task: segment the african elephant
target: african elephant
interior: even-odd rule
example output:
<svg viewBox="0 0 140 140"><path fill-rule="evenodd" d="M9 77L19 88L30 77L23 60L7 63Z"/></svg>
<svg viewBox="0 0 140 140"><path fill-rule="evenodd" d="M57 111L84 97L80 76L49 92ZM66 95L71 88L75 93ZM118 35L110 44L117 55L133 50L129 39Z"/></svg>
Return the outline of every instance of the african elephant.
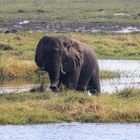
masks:
<svg viewBox="0 0 140 140"><path fill-rule="evenodd" d="M52 36L44 36L38 43L37 48L36 46L35 61L37 65L37 66L44 70L48 72L51 85L50 87L52 91L58 91L58 89L61 83L65 85L67 88L76 90L80 91L84 91L88 90L91 93L99 93L100 91L99 69L95 53L94 52L89 46L85 44L69 38L65 36L56 36L58 37Z"/></svg>

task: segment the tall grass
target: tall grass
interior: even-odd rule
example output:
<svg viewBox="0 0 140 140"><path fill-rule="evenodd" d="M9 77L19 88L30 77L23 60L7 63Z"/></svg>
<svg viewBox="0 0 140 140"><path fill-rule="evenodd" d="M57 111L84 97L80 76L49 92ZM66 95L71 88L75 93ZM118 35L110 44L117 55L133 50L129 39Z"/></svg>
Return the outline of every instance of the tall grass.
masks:
<svg viewBox="0 0 140 140"><path fill-rule="evenodd" d="M28 61L22 60L18 60L14 58L10 57L9 58L5 57L2 57L0 60L0 79L5 79L20 78L33 78L35 75L35 71L37 67L36 67L35 63Z"/></svg>

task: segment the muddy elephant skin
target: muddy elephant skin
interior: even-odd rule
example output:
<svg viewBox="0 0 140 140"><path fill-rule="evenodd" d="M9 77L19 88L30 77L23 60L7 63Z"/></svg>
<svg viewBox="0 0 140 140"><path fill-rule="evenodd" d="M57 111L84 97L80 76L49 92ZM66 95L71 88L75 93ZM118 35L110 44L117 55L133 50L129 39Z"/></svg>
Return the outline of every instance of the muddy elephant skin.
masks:
<svg viewBox="0 0 140 140"><path fill-rule="evenodd" d="M36 63L39 68L48 72L51 84L50 88L51 88L52 91L58 91L60 85L63 84L68 88L80 91L85 91L87 90L94 94L95 93L99 93L100 91L99 69L95 53L94 52L89 46L85 44L69 38L65 36L56 36L58 37L52 36L44 36L38 43L37 48L36 46L35 61Z"/></svg>

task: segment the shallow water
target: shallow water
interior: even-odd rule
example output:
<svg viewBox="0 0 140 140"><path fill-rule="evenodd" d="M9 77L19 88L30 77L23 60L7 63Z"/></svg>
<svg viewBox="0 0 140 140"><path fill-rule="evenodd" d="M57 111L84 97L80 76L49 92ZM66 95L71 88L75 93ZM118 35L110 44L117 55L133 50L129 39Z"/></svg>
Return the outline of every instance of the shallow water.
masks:
<svg viewBox="0 0 140 140"><path fill-rule="evenodd" d="M112 32L119 33L127 33L136 32L140 32L140 28L136 27L128 26L127 27L123 27L120 29L116 31L112 31Z"/></svg>
<svg viewBox="0 0 140 140"><path fill-rule="evenodd" d="M101 86L102 92L114 92L120 90L124 88L131 87L135 87L140 88L140 60L98 60L100 69L103 70L118 71L122 72L121 76L120 78L116 78L112 79L101 80ZM0 82L0 94L5 93L17 92L28 91L35 87L39 86L39 82L20 80L16 80L14 81L6 81Z"/></svg>
<svg viewBox="0 0 140 140"><path fill-rule="evenodd" d="M78 123L62 123L58 124L38 125L19 125L13 126L15 125L10 125L0 126L0 139L3 140L140 140L140 124L117 124L113 123L109 124L103 123L105 124L99 123L82 123L84 124Z"/></svg>
<svg viewBox="0 0 140 140"><path fill-rule="evenodd" d="M129 13L123 13L119 12L121 13L115 13L112 15L117 16L131 16L131 14Z"/></svg>
<svg viewBox="0 0 140 140"><path fill-rule="evenodd" d="M102 92L109 92L107 93L117 92L125 88L140 88L140 78L134 77L120 77L122 78L117 78L111 79L101 80L101 88Z"/></svg>
<svg viewBox="0 0 140 140"><path fill-rule="evenodd" d="M101 80L101 87L103 92L111 92L109 93L113 92L118 91L124 88L131 87L133 87L140 88L140 60L99 60L99 66L101 70L119 71L122 73L120 78L115 78L111 79Z"/></svg>
<svg viewBox="0 0 140 140"><path fill-rule="evenodd" d="M0 81L0 94L6 93L4 94L9 93L14 93L12 92L16 93L14 92L18 93L28 91L35 87L39 86L39 83L34 81L24 80L8 80L10 81L6 80L4 81Z"/></svg>

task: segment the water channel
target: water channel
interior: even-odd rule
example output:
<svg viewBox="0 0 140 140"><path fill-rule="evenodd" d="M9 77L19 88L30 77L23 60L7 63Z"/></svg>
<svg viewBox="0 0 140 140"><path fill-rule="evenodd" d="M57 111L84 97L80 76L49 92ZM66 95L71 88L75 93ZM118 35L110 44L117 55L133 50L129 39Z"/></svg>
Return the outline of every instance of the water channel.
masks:
<svg viewBox="0 0 140 140"><path fill-rule="evenodd" d="M121 77L119 78L115 78L111 79L101 80L101 84L102 92L108 92L110 93L123 89L123 88L132 87L140 88L140 60L100 60L102 59L98 60L100 69L103 70L116 71L120 71L121 73ZM40 83L39 82L20 80L12 81L6 81L0 82L0 93L6 93L17 92L28 91L34 87L39 86Z"/></svg>
<svg viewBox="0 0 140 140"><path fill-rule="evenodd" d="M132 124L108 123L110 124L104 123L61 123L59 124L54 124L34 125L10 125L0 126L0 139L3 140L140 140L140 124Z"/></svg>

